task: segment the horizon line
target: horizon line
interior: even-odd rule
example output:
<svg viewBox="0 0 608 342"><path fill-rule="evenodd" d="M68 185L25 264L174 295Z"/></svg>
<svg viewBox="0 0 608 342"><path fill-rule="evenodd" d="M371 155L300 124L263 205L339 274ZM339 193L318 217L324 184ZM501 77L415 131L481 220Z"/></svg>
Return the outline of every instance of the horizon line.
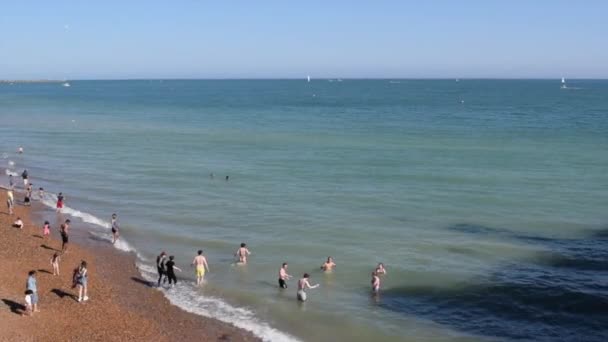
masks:
<svg viewBox="0 0 608 342"><path fill-rule="evenodd" d="M30 78L0 79L0 83L21 82L46 82L48 83L72 81L199 81L244 80L300 80L307 81L306 77L213 77L169 77L165 78L159 77L134 77L132 78L85 78L63 79ZM311 81L316 80L561 80L562 77L548 78L550 77L324 77L312 78L311 76ZM608 78L571 77L565 79L572 80L608 80Z"/></svg>

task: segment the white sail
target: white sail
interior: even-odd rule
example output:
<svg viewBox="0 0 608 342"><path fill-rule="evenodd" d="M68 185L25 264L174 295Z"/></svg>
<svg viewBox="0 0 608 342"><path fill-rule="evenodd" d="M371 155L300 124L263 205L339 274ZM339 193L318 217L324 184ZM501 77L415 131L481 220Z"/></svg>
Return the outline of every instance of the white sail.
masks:
<svg viewBox="0 0 608 342"><path fill-rule="evenodd" d="M311 79L309 75L307 77L307 82L310 82Z"/></svg>
<svg viewBox="0 0 608 342"><path fill-rule="evenodd" d="M561 82L563 84L567 83L565 82L565 78L562 77Z"/></svg>

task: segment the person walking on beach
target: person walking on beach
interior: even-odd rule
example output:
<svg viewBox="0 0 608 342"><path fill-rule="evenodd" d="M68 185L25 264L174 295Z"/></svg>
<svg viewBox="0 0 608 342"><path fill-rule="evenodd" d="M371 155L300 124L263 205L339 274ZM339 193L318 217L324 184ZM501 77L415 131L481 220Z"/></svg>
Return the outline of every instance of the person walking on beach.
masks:
<svg viewBox="0 0 608 342"><path fill-rule="evenodd" d="M48 238L50 235L50 226L49 221L45 221L43 227L43 236L44 238Z"/></svg>
<svg viewBox="0 0 608 342"><path fill-rule="evenodd" d="M194 259L192 263L193 266L195 266L196 278L196 282L197 286L202 284L204 279L205 271L209 272L209 269L206 258L203 255L203 250L198 250L197 254L198 254Z"/></svg>
<svg viewBox="0 0 608 342"><path fill-rule="evenodd" d="M55 277L55 275L59 276L59 268L60 256L56 251L50 260L53 270L53 274Z"/></svg>
<svg viewBox="0 0 608 342"><path fill-rule="evenodd" d="M37 271L33 270L28 273L28 276L26 284L26 290L30 290L32 292L31 297L31 301L33 308L33 312L39 312L38 307L37 283L36 278L36 272Z"/></svg>
<svg viewBox="0 0 608 342"><path fill-rule="evenodd" d="M22 316L27 315L27 316L31 316L33 315L32 302L32 298L33 292L30 290L26 290L25 293L25 308L26 308L25 312L22 313Z"/></svg>
<svg viewBox="0 0 608 342"><path fill-rule="evenodd" d="M322 271L328 272L332 271L335 266L336 268L336 265L332 257L330 255L327 259L327 261L320 267Z"/></svg>
<svg viewBox="0 0 608 342"><path fill-rule="evenodd" d="M69 229L69 225L71 222L68 218L60 227L60 233L62 240L62 254L67 252L68 245L69 241L69 235L68 237Z"/></svg>
<svg viewBox="0 0 608 342"><path fill-rule="evenodd" d="M60 213L64 205L64 197L62 193L63 192L60 192L57 197L56 207L57 211L57 213Z"/></svg>
<svg viewBox="0 0 608 342"><path fill-rule="evenodd" d="M111 224L112 238L112 244L115 244L119 236L119 226L117 220L117 214L113 213L115 214L112 214Z"/></svg>
<svg viewBox="0 0 608 342"><path fill-rule="evenodd" d="M78 288L79 293L78 298L78 302L86 301L89 299L88 294L88 276L87 263L83 260L78 268L78 271L76 277L76 284Z"/></svg>
<svg viewBox="0 0 608 342"><path fill-rule="evenodd" d="M237 257L239 259L237 263L246 264L247 262L247 256L251 254L246 245L246 243L241 243L240 248L236 250L235 257Z"/></svg>
<svg viewBox="0 0 608 342"><path fill-rule="evenodd" d="M177 270L181 272L182 270L176 266L174 260L174 256L170 256L168 261L165 263L167 276L170 286L173 287L175 286L177 282L177 278L175 274L175 270Z"/></svg>
<svg viewBox="0 0 608 342"><path fill-rule="evenodd" d="M304 273L303 277L298 281L298 284L297 299L302 302L306 301L307 299L306 289L313 289L319 287L319 284L311 285L310 285L309 281L309 277L310 277L308 273Z"/></svg>
<svg viewBox="0 0 608 342"><path fill-rule="evenodd" d="M158 274L159 275L157 288L161 286L161 278L162 280L164 275L164 278L163 283L167 282L166 267L167 255L163 250L159 256L157 256L156 262Z"/></svg>
<svg viewBox="0 0 608 342"><path fill-rule="evenodd" d="M13 215L14 199L13 193L12 189L8 189L7 192L7 201L8 213L9 215Z"/></svg>
<svg viewBox="0 0 608 342"><path fill-rule="evenodd" d="M23 180L24 188L26 188L28 184L28 177L29 177L27 169L24 169L24 170L21 175Z"/></svg>
<svg viewBox="0 0 608 342"><path fill-rule="evenodd" d="M285 289L287 288L287 284L286 281L293 277L287 273L288 263L284 262L281 267L279 271L279 277L278 281L279 285L280 288Z"/></svg>

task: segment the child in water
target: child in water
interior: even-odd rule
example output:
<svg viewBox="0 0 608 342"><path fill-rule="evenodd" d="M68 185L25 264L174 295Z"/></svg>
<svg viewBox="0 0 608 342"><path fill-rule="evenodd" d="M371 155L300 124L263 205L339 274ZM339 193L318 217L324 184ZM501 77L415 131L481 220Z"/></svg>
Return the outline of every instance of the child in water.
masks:
<svg viewBox="0 0 608 342"><path fill-rule="evenodd" d="M334 262L332 257L330 255L327 259L327 261L320 267L322 271L328 272L332 271L335 266L336 268L336 264Z"/></svg>
<svg viewBox="0 0 608 342"><path fill-rule="evenodd" d="M235 257L238 257L238 263L245 264L247 263L247 256L251 254L251 253L248 249L245 243L241 243L239 250L238 248L235 254Z"/></svg>

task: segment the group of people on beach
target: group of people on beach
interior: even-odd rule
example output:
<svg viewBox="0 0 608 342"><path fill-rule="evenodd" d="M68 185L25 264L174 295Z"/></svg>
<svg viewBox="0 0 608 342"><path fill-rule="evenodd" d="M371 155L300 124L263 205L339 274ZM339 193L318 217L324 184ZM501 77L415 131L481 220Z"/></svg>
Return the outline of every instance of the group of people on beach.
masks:
<svg viewBox="0 0 608 342"><path fill-rule="evenodd" d="M24 301L25 307L24 315L31 316L40 311L38 307L37 274L37 270L32 270L28 272ZM74 270L72 278L72 288L78 288L78 302L83 302L89 300L88 293L88 276L87 263L83 260ZM67 218L60 226L59 231L62 241L61 250L54 252L50 259L50 263L53 271L53 276L59 276L61 256L67 252L69 241L69 229L71 221ZM24 198L23 205L27 206L31 205L32 197L32 185L29 181L29 175L26 169L22 174L24 189L25 193ZM7 204L9 215L14 215L14 196L15 184L12 175L9 175L9 185L7 189ZM47 239L51 236L51 229L49 221L45 221L42 228L42 238ZM12 226L19 229L24 229L24 223L21 217L17 217ZM58 195L57 207L58 214L63 206L63 197L61 193ZM44 188L39 188L39 199L42 200L44 195Z"/></svg>

